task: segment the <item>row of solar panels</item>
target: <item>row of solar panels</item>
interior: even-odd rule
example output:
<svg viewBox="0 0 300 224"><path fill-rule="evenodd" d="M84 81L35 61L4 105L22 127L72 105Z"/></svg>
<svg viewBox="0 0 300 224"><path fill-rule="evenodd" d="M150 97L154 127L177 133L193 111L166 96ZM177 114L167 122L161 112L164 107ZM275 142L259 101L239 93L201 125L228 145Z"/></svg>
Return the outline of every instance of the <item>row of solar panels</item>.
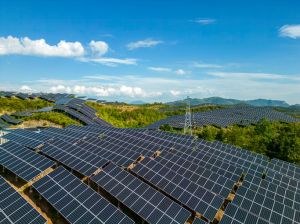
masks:
<svg viewBox="0 0 300 224"><path fill-rule="evenodd" d="M70 173L60 166L58 169L33 184L33 187L67 220L71 223L81 223L85 222L94 223L133 223L127 216L122 213L106 200ZM112 163L102 169L102 171L90 179L96 183L104 183L104 185L98 185L105 189L112 190L107 183L112 184L120 190L118 199L135 211L150 223L183 223L192 215L188 211L132 175ZM1 164L28 181L32 179L37 175L48 167L54 165L53 162L45 158L41 159L41 155L10 141L1 146L1 152L5 151L8 155L0 154ZM8 208L16 206L14 201L6 199L10 196L3 194L3 200L8 201L5 205L3 212L5 216L15 220L21 220L17 223L31 223L32 220L25 219L17 213ZM124 174L129 182L135 183L135 187L138 187L143 194L139 195L133 187L125 186L124 179L120 176ZM144 202L147 204L143 214L139 213L137 209L141 209ZM11 160L10 155L17 156Z"/></svg>
<svg viewBox="0 0 300 224"><path fill-rule="evenodd" d="M37 148L43 146L41 152L85 176L91 176L100 167L104 167L110 160L120 166L127 166L137 160L141 155L148 156L135 167L132 172L190 210L198 212L203 215L207 221L212 221L225 200L241 177L246 174L243 184L238 190L232 203L227 206L222 223L283 223L297 223L299 218L299 205L300 201L299 192L300 180L299 176L300 170L297 166L277 160L269 160L265 157L218 142L212 143L196 140L189 136L184 136L142 129L119 129L93 125L82 127L71 126L65 129L59 129L51 128L43 131L39 134L21 130L15 131L5 137L31 148ZM161 155L153 160L148 157L152 155L157 151L161 151ZM114 192L109 192L115 197ZM132 203L128 203L129 208ZM261 178L265 175L265 179ZM146 212L142 210L138 212Z"/></svg>
<svg viewBox="0 0 300 224"><path fill-rule="evenodd" d="M2 129L6 128L10 125L16 125L21 123L22 121L15 118L9 115L5 114L1 116L0 117L0 129Z"/></svg>
<svg viewBox="0 0 300 224"><path fill-rule="evenodd" d="M86 124L97 124L105 126L110 126L112 125L96 116L96 112L95 110L84 103L85 102L84 100L75 98L76 99L65 98L60 99L62 100L57 101L55 106L52 108L56 110L62 111Z"/></svg>
<svg viewBox="0 0 300 224"><path fill-rule="evenodd" d="M199 127L207 125L214 125L220 127L225 127L236 124L245 126L258 123L260 120L265 119L272 121L295 122L299 122L300 120L292 117L284 113L273 110L273 109L261 107L243 106L236 106L236 107L214 110L203 112L193 113L192 118L192 125L195 127ZM147 127L151 129L156 129L163 125L167 124L173 127L179 128L183 128L185 124L185 115L175 115L177 116L172 116L154 123Z"/></svg>
<svg viewBox="0 0 300 224"><path fill-rule="evenodd" d="M16 97L22 99L31 99L40 98L46 100L50 102L54 102L60 99L61 98L66 97L70 97L74 96L69 94L53 93L28 93L14 92L4 91L0 91L0 97L5 97L9 98L12 97Z"/></svg>
<svg viewBox="0 0 300 224"><path fill-rule="evenodd" d="M15 125L21 123L21 121L13 117L27 117L32 115L32 113L43 112L48 112L54 110L62 111L66 113L70 116L81 121L82 123L87 124L98 124L106 126L112 126L109 123L101 119L96 116L96 111L92 108L86 105L84 100L77 98L72 98L67 94L40 94L35 95L43 99L48 101L55 102L55 107L47 107L31 111L17 112L11 116L6 114L0 117L0 128L5 129L3 128L8 128L11 124ZM10 96L14 96L18 97L22 99L26 99L32 95L22 93L0 92L0 96L4 96L6 97Z"/></svg>

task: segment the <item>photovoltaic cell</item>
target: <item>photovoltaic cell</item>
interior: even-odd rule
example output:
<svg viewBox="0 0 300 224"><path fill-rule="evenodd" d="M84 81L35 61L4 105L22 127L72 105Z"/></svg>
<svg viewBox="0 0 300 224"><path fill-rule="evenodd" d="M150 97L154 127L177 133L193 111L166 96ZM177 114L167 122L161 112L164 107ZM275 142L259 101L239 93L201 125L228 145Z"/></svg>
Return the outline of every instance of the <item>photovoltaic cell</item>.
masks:
<svg viewBox="0 0 300 224"><path fill-rule="evenodd" d="M50 139L52 139L47 136L45 136L38 133L36 133L32 131L24 130L20 129L16 129L5 135L1 137L3 137L3 138L20 144L27 147L35 149L41 146Z"/></svg>
<svg viewBox="0 0 300 224"><path fill-rule="evenodd" d="M134 173L148 181L180 202L190 208L190 209L199 213L209 220L213 220L217 212L220 208L224 200L219 196L202 187L179 175L169 170L165 167L155 161L148 158L145 158L135 167L132 170Z"/></svg>
<svg viewBox="0 0 300 224"><path fill-rule="evenodd" d="M102 172L91 178L96 184L104 189L124 204L149 223L162 223L160 224L170 223L174 224L185 223L191 214L191 213L182 207L148 185L124 170L120 168L114 164L110 163L109 165L104 168Z"/></svg>
<svg viewBox="0 0 300 224"><path fill-rule="evenodd" d="M105 165L109 161L97 155L81 148L76 145L68 143L62 140L56 139L52 141L47 143L46 143L44 147L41 149L42 153L43 153L52 158L58 161L68 167L80 173L85 176L89 176L95 172L98 169Z"/></svg>
<svg viewBox="0 0 300 224"><path fill-rule="evenodd" d="M0 176L0 223L6 224L39 224L46 223L46 220L16 191Z"/></svg>
<svg viewBox="0 0 300 224"><path fill-rule="evenodd" d="M62 167L59 167L53 172L34 183L33 186L56 210L70 223L76 223L80 224L85 223L100 223L113 224L120 223L129 224L134 223L131 219L88 186Z"/></svg>
<svg viewBox="0 0 300 224"><path fill-rule="evenodd" d="M0 145L0 164L14 173L26 181L29 181L41 173L48 168L56 164L47 158L32 151L31 150L13 142L10 141Z"/></svg>

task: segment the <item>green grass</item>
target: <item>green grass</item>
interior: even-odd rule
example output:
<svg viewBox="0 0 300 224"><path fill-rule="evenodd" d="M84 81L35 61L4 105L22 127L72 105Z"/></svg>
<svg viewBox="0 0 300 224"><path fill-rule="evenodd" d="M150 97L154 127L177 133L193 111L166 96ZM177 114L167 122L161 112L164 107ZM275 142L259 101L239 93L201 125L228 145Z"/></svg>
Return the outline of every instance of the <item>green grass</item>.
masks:
<svg viewBox="0 0 300 224"><path fill-rule="evenodd" d="M53 105L53 104L43 100L39 99L28 99L24 100L17 98L14 97L10 98L0 98L0 114L8 113L12 113L21 111L25 111L38 109L49 106Z"/></svg>
<svg viewBox="0 0 300 224"><path fill-rule="evenodd" d="M80 125L80 122L77 121L62 113L58 112L50 111L52 112L45 112L35 113L31 116L22 118L22 120L26 121L33 120L38 120L36 121L42 120L46 120L58 125L65 127L72 124L76 125Z"/></svg>

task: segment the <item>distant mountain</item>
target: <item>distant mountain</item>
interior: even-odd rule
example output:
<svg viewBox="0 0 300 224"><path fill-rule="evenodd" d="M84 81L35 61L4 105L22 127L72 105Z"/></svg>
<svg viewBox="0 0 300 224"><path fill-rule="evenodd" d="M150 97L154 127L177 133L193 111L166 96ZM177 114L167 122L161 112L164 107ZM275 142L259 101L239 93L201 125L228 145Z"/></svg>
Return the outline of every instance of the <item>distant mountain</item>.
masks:
<svg viewBox="0 0 300 224"><path fill-rule="evenodd" d="M199 99L195 98L191 99L191 106L201 105L205 104L224 105L230 105L245 104L255 106L264 106L289 107L289 104L284 101L276 100L259 99L251 100L244 100L246 101L241 100L231 99L227 99L219 97L209 97L211 98L207 98ZM185 105L185 100L180 100L178 101L170 102L165 104L179 106Z"/></svg>
<svg viewBox="0 0 300 224"><path fill-rule="evenodd" d="M137 100L138 101L133 101L128 104L136 105L140 105L147 104L147 103L143 101Z"/></svg>

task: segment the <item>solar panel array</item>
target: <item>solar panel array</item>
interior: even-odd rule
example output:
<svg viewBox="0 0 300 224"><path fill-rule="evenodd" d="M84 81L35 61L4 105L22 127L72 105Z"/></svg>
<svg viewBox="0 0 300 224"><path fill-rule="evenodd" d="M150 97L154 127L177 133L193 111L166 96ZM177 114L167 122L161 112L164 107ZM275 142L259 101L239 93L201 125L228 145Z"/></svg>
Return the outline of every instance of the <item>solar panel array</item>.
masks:
<svg viewBox="0 0 300 224"><path fill-rule="evenodd" d="M16 119L9 115L5 114L1 116L1 119L10 124L16 125L21 123L21 121Z"/></svg>
<svg viewBox="0 0 300 224"><path fill-rule="evenodd" d="M134 223L133 221L91 188L82 182L75 176L62 167L59 167L53 172L34 183L33 186L56 210L70 223L104 223L111 224L122 223L127 224Z"/></svg>
<svg viewBox="0 0 300 224"><path fill-rule="evenodd" d="M180 223L185 223L189 217L190 217L191 213L176 203L142 181L115 165L111 163L106 167L98 174L92 178L93 181L110 193L116 198L123 203L146 221L150 223L173 223L171 224Z"/></svg>
<svg viewBox="0 0 300 224"><path fill-rule="evenodd" d="M39 224L46 223L46 221L28 202L22 198L22 196L16 191L0 176L0 223L7 224Z"/></svg>
<svg viewBox="0 0 300 224"><path fill-rule="evenodd" d="M272 109L264 107L241 106L237 106L229 108L214 110L209 110L211 111L192 113L192 125L195 127L199 127L208 125L212 125L220 127L225 127L236 124L240 125L245 126L258 123L260 120L265 119L272 121L295 122L300 122L300 119L294 118L284 113L276 111ZM167 124L173 127L179 128L183 128L185 124L185 115L175 115L159 121L152 124L147 127L150 129L156 129L163 125Z"/></svg>
<svg viewBox="0 0 300 224"><path fill-rule="evenodd" d="M54 162L34 152L29 149L22 146L11 141L10 141L0 145L0 165L6 168L11 171L19 177L26 181L29 181L50 167L54 166Z"/></svg>
<svg viewBox="0 0 300 224"><path fill-rule="evenodd" d="M106 126L110 126L112 125L96 116L96 112L95 110L84 103L85 101L81 99L76 98L71 100L67 99L62 99L56 103L57 104L53 107L55 110L62 111L79 120L85 124L97 124Z"/></svg>
<svg viewBox="0 0 300 224"><path fill-rule="evenodd" d="M129 209L134 214L149 223L183 223L192 216L196 214L197 218L192 218L193 223L202 223L215 222L220 219L220 223L300 223L300 167L277 159L270 160L266 157L237 147L219 142L209 142L189 136L181 135L146 129L123 129L93 124L86 126L70 126L64 129L50 128L43 130L39 133L21 130L12 131L9 135L10 143L17 142L25 147L34 148L36 142L40 144L40 153L58 162L68 168L76 171L82 176L89 177L97 186ZM69 215L55 207L57 196L51 197L41 190L39 191L64 217ZM50 195L55 195L56 191L48 191ZM221 210L225 211L223 217L219 215ZM44 184L45 191L49 186ZM77 220L77 216L73 221Z"/></svg>

